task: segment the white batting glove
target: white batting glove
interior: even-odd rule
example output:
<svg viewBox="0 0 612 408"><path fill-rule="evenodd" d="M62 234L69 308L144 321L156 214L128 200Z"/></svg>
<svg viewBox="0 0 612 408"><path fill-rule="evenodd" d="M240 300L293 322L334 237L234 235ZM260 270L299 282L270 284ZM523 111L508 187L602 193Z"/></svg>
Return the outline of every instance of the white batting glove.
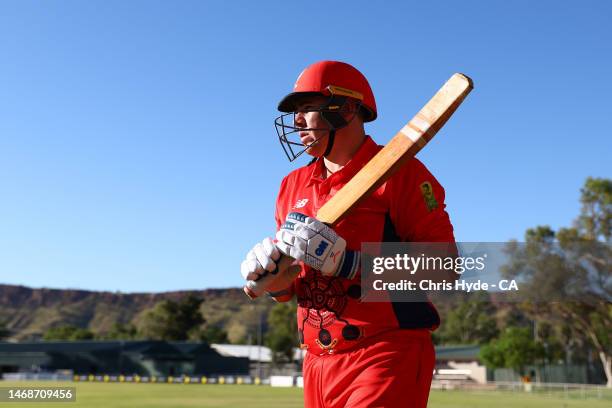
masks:
<svg viewBox="0 0 612 408"><path fill-rule="evenodd" d="M331 228L313 217L309 217L301 213L293 212L288 215L284 223L276 235L278 249L285 254L314 268L329 276L337 275L340 266L344 260L346 241Z"/></svg>
<svg viewBox="0 0 612 408"><path fill-rule="evenodd" d="M246 258L241 265L241 273L244 279L256 281L267 274L276 270L276 262L280 257L281 255L276 245L271 238L266 238L260 243L258 243L247 253Z"/></svg>

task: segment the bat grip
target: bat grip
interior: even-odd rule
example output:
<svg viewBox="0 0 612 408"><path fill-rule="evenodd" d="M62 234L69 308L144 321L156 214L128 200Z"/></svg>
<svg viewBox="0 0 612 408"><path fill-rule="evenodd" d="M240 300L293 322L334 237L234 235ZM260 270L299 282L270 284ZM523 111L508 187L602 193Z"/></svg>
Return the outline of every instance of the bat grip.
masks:
<svg viewBox="0 0 612 408"><path fill-rule="evenodd" d="M300 265L296 264L294 259L288 256L282 254L280 259L277 262L277 266L275 270L266 274L255 281L248 281L243 290L249 298L254 299L266 293L274 293L282 291L290 287L299 273L301 269Z"/></svg>

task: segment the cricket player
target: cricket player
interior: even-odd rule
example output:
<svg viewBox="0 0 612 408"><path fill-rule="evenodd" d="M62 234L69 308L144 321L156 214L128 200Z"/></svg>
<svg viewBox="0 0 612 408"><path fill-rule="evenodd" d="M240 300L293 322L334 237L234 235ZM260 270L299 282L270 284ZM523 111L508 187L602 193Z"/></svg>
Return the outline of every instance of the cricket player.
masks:
<svg viewBox="0 0 612 408"><path fill-rule="evenodd" d="M270 294L278 301L287 301L297 296L297 322L301 348L308 350L303 364L305 404L307 408L372 407L426 407L435 361L431 333L440 323L439 315L431 302L360 302L360 250L362 242L454 242L453 228L445 209L443 188L419 160L412 158L386 182L363 201L332 229L315 218L318 209L351 179L381 148L365 133L364 123L376 120L377 110L374 95L366 78L354 66L338 61L320 61L306 68L298 77L292 92L279 101L278 110L284 113L275 120L277 131L285 152L291 161L304 152L314 158L309 164L292 172L283 179L276 204L277 239L266 238L250 251L241 265L242 276L251 281L274 270L282 252L301 262L302 270L289 288Z"/></svg>

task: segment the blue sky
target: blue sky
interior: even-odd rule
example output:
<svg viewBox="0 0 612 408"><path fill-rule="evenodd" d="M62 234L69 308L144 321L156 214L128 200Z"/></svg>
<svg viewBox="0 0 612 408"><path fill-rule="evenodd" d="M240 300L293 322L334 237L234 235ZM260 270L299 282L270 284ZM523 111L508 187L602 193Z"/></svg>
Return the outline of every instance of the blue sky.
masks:
<svg viewBox="0 0 612 408"><path fill-rule="evenodd" d="M274 233L273 209L280 179L298 164L286 161L273 126L277 101L289 91L301 69L320 59L339 59L355 65L368 77L377 99L380 118L365 129L382 145L423 105L453 72L464 72L474 79L476 89L448 124L419 157L446 188L448 210L460 241L501 241L522 237L526 228L541 224L568 226L579 212L579 189L587 176L611 177L612 55L612 3L605 1L484 1L390 2L352 1L325 2L135 1L3 1L0 10L0 283L134 292L240 286L239 262L254 243Z"/></svg>

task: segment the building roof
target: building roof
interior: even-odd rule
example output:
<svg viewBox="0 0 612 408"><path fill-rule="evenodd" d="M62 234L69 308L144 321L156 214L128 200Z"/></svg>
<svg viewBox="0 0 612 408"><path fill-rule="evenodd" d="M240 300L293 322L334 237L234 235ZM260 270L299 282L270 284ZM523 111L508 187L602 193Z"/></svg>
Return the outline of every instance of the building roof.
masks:
<svg viewBox="0 0 612 408"><path fill-rule="evenodd" d="M245 357L251 361L272 362L272 353L270 348L264 346L250 345L216 344L209 345L205 343L184 342L148 341L105 341L85 340L83 341L42 341L13 343L9 342L0 342L0 353L33 352L64 352L68 353L83 352L113 352L122 351L126 353L137 353L144 356L175 355L219 353L224 356ZM441 361L479 361L480 346L473 345L465 346L436 346L436 360ZM298 360L303 358L304 351L295 348L294 359Z"/></svg>
<svg viewBox="0 0 612 408"><path fill-rule="evenodd" d="M267 363L272 361L272 353L271 349L265 346L249 345L219 344L211 344L211 347L224 356L243 357L247 357L251 361L259 361ZM302 360L306 352L306 351L295 347L293 356L294 360Z"/></svg>
<svg viewBox="0 0 612 408"><path fill-rule="evenodd" d="M80 352L91 352L110 351L121 347L121 342L117 341L35 341L33 342L0 342L0 352Z"/></svg>
<svg viewBox="0 0 612 408"><path fill-rule="evenodd" d="M182 356L186 354L198 354L217 353L204 343L173 342L159 341L106 341L84 340L82 341L46 341L24 342L0 342L0 353L36 352L43 353L85 353L114 352L135 353L147 357L164 355L165 356Z"/></svg>
<svg viewBox="0 0 612 408"><path fill-rule="evenodd" d="M264 346L250 345L217 344L212 344L211 347L224 356L243 357L247 357L251 361L272 362L272 354L270 348Z"/></svg>
<svg viewBox="0 0 612 408"><path fill-rule="evenodd" d="M224 356L245 357L252 361L271 362L271 351L268 347L253 345L214 344L210 346ZM466 346L436 346L436 361L479 361L480 346L476 345L468 345ZM304 350L296 349L294 355L294 359L298 360L303 358Z"/></svg>
<svg viewBox="0 0 612 408"><path fill-rule="evenodd" d="M174 347L183 353L188 354L205 354L212 353L216 354L217 352L213 349L207 343L197 342L168 342L168 344Z"/></svg>
<svg viewBox="0 0 612 408"><path fill-rule="evenodd" d="M436 358L437 361L479 361L480 346L476 345L467 345L465 346L462 345L458 346L435 346Z"/></svg>

